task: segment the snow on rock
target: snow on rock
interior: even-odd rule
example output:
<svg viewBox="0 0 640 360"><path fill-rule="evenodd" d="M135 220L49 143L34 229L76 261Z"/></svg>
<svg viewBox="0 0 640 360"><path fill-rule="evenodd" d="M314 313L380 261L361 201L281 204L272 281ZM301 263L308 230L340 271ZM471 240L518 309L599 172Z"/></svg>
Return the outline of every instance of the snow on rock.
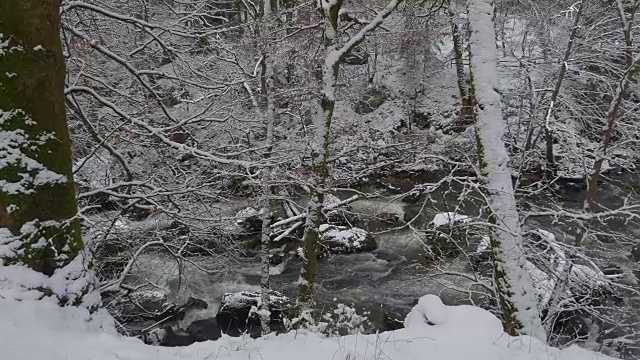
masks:
<svg viewBox="0 0 640 360"><path fill-rule="evenodd" d="M551 243L556 241L556 238L554 234L546 230L541 229L537 229L533 231L532 232L538 235L544 240Z"/></svg>
<svg viewBox="0 0 640 360"><path fill-rule="evenodd" d="M453 226L467 223L471 221L471 219L469 216L452 212L446 212L442 213L436 214L430 224L436 227L447 226Z"/></svg>
<svg viewBox="0 0 640 360"><path fill-rule="evenodd" d="M433 329L444 333L455 332L457 337L468 337L478 339L480 338L490 340L499 338L503 333L503 327L501 322L492 314L480 308L468 305L454 306L448 306L444 305L439 297L434 295L427 295L420 298L417 304L406 317L404 323L406 328L433 327Z"/></svg>
<svg viewBox="0 0 640 360"><path fill-rule="evenodd" d="M353 335L342 337L331 337L300 331L257 339L223 337L214 342L210 341L177 348L148 346L137 339L124 337L116 333L112 322L103 314L94 314L94 321L87 322L86 311L72 307L59 308L51 301L25 301L19 302L0 299L0 347L3 359L20 360L50 360L54 359L75 360L199 360L211 359L240 360L256 359L269 360L311 360L344 359L373 360L381 358L411 360L492 360L499 359L532 360L612 360L613 358L573 346L563 349L550 348L536 339L526 336L515 338L501 332L500 322L488 312L471 306L444 306L433 294L422 298L406 320L410 324L407 328L374 335ZM429 318L434 325L430 326L424 318Z"/></svg>
<svg viewBox="0 0 640 360"><path fill-rule="evenodd" d="M570 283L573 285L579 286L583 288L589 288L591 289L601 287L605 285L604 275L601 271L597 271L590 267L585 265L573 264L571 270L569 277Z"/></svg>
<svg viewBox="0 0 640 360"><path fill-rule="evenodd" d="M222 305L219 311L225 311L229 309L234 309L254 306L259 307L261 303L261 296L260 291L251 292L247 291L243 291L236 293L227 293L223 295L222 301ZM289 298L280 293L272 290L269 295L271 304L284 304L289 302Z"/></svg>
<svg viewBox="0 0 640 360"><path fill-rule="evenodd" d="M236 293L228 293L223 296L221 306L216 316L217 323L220 327L223 333L232 336L240 336L241 334L248 333L254 337L259 337L262 331L260 317L261 306L262 302L260 291L250 292L245 291ZM270 325L273 331L279 331L283 330L283 311L291 305L289 298L278 292L274 291L269 291L270 303Z"/></svg>
<svg viewBox="0 0 640 360"><path fill-rule="evenodd" d="M532 280L534 292L537 302L538 308L543 309L547 306L551 298L555 285L555 281L547 274L532 263L526 260L525 265L525 269L529 274Z"/></svg>
<svg viewBox="0 0 640 360"><path fill-rule="evenodd" d="M491 240L489 236L483 236L480 241L476 249L476 253L482 253L480 252L490 251L490 248Z"/></svg>
<svg viewBox="0 0 640 360"><path fill-rule="evenodd" d="M371 251L376 249L377 245L372 235L364 230L356 227L350 228L343 226L339 226L326 224L322 224L319 228L322 243L327 247L330 252L335 253L349 253L365 251Z"/></svg>
<svg viewBox="0 0 640 360"><path fill-rule="evenodd" d="M262 222L262 215L261 211L256 209L252 207L247 207L237 212L235 216L237 220L236 221L236 225L240 227L247 232L256 232L261 230Z"/></svg>
<svg viewBox="0 0 640 360"><path fill-rule="evenodd" d="M417 304L406 317L404 323L405 327L409 328L411 327L429 325L441 325L445 323L447 319L448 311L447 307L442 302L440 298L434 295L427 295L420 298Z"/></svg>

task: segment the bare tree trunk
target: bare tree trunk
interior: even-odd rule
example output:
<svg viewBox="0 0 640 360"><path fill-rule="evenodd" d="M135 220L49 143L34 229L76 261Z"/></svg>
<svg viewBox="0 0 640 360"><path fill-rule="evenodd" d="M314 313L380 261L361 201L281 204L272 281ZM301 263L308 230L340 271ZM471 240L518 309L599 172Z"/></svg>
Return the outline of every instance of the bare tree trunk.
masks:
<svg viewBox="0 0 640 360"><path fill-rule="evenodd" d="M268 81L267 100L267 112L265 121L266 129L265 151L263 157L266 163L263 168L262 179L262 193L263 197L262 212L261 255L261 303L262 311L261 315L262 329L265 334L271 331L269 325L270 319L270 272L269 246L271 231L270 227L271 215L271 204L273 195L271 185L271 165L268 163L272 157L275 111L275 107L273 99L273 86L272 81ZM269 61L266 54L263 61Z"/></svg>
<svg viewBox="0 0 640 360"><path fill-rule="evenodd" d="M635 14L637 10L640 6L640 2L636 0L636 4L630 7L630 11L627 12L621 0L616 0L616 4L621 22L622 26L625 43L624 55L625 59L625 63L628 69L632 66L633 58L633 40L632 27Z"/></svg>
<svg viewBox="0 0 640 360"><path fill-rule="evenodd" d="M623 96L629 83L633 80L640 62L640 56L637 57L631 61L631 65L626 71L619 83L614 96L610 103L606 118L606 123L603 129L603 139L595 155L595 160L593 168L588 177L588 185L587 196L584 205L585 209L595 210L597 206L596 199L597 195L597 191L603 163L607 156L607 152L613 136L616 122L619 116L620 108Z"/></svg>
<svg viewBox="0 0 640 360"><path fill-rule="evenodd" d="M406 109L407 117L407 127L409 131L412 129L416 110L417 98L417 85L416 87L417 75L416 40L416 36L413 32L415 29L416 16L415 11L415 0L407 0L405 4L404 15L404 22L403 26L405 33L402 38L402 42L400 50L400 55L404 63L404 74L403 79L408 97Z"/></svg>
<svg viewBox="0 0 640 360"><path fill-rule="evenodd" d="M260 252L261 266L261 301L259 306L262 330L264 334L270 332L270 272L269 248L271 233L271 214L273 193L272 189L271 166L270 161L272 156L273 146L273 139L275 115L275 107L273 99L273 80L267 81L267 108L264 113L261 109L259 103L248 84L244 82L244 86L248 93L251 99L257 115L266 128L265 145L263 157L264 164L262 168L262 176L261 183L262 187L261 212L261 218L262 222L261 231L261 248ZM263 67L264 71L271 71L268 61L270 61L265 51L262 56L262 62L266 63Z"/></svg>
<svg viewBox="0 0 640 360"><path fill-rule="evenodd" d="M553 148L553 132L551 128L551 119L556 106L569 61L579 25L582 12L585 1L579 1L579 6L571 31L569 39L555 85L550 101L550 103L544 118L544 132L546 147L546 167L545 172L548 178L555 178L556 170Z"/></svg>
<svg viewBox="0 0 640 360"><path fill-rule="evenodd" d="M640 3L631 8L629 13L626 12L621 0L616 0L617 7L625 40L624 56L627 69L616 90L616 92L610 103L609 109L606 116L607 121L603 131L603 139L596 153L594 165L591 172L588 176L587 183L588 188L584 206L585 209L595 210L597 205L596 200L598 187L603 163L606 158L606 153L612 139L621 104L622 98L629 82L633 80L638 59L633 59L633 45L632 30L633 20Z"/></svg>
<svg viewBox="0 0 640 360"><path fill-rule="evenodd" d="M314 137L311 144L312 170L312 182L306 220L304 225L303 246L303 265L299 282L300 289L299 296L299 302L310 306L314 295L314 286L317 268L317 256L320 238L319 229L323 215L322 211L329 172L329 165L328 161L330 153L331 135L331 127L335 105L335 91L339 70L339 58L334 58L334 54L338 47L338 30L339 12L344 0L331 1L319 0L319 9L323 15L325 24L325 65L323 69L323 79L322 98L320 102L320 108L314 118Z"/></svg>
<svg viewBox="0 0 640 360"><path fill-rule="evenodd" d="M463 129L472 124L474 121L473 100L469 93L468 79L464 67L464 48L463 37L455 18L456 15L452 8L448 8L448 12L454 47L454 58L456 70L457 81L461 102L460 128Z"/></svg>
<svg viewBox="0 0 640 360"><path fill-rule="evenodd" d="M99 303L95 279L90 269L90 260L85 254L78 221L75 217L77 212L71 165L71 155L64 103L64 88L65 68L60 41L59 0L1 0L0 6L0 127L0 162L0 264L24 267L25 271L33 271L45 276L40 286L20 283L20 278L7 278L16 282L0 289L0 297L5 297L1 292L8 289L6 296L14 297L11 286L27 291L40 291L44 297L57 297L59 305L87 306L93 310ZM61 290L60 281L65 281L65 287Z"/></svg>
<svg viewBox="0 0 640 360"><path fill-rule="evenodd" d="M509 166L509 158L503 140L506 125L501 112L500 96L498 92L497 51L494 45L495 34L493 21L494 3L489 0L467 0L467 8L471 31L470 43L472 86L472 93L475 97L477 118L476 131L480 175L489 194L489 220L491 224L491 245L494 267L494 284L506 331L511 335L526 334L547 341L537 307L531 278L525 269L526 261L523 251L521 231Z"/></svg>
<svg viewBox="0 0 640 360"><path fill-rule="evenodd" d="M275 114L274 93L275 89L274 85L272 63L270 51L271 47L270 39L263 38L258 27L256 33L256 40L262 43L261 70L260 76L261 84L261 94L267 110L262 111L258 102L253 95L249 87L245 82L245 86L251 97L258 116L266 128L265 145L263 159L265 163L262 168L262 180L261 218L262 222L261 231L261 248L260 252L261 266L261 301L259 307L262 331L264 335L270 332L270 256L269 248L271 233L271 204L273 195L272 190L271 167L270 161L272 156ZM268 17L270 15L272 8L271 0L263 0L263 13L264 27L269 31Z"/></svg>
<svg viewBox="0 0 640 360"><path fill-rule="evenodd" d="M332 139L331 132L331 127L336 100L335 93L340 63L354 48L364 40L366 34L375 29L382 23L403 0L392 0L370 23L365 26L343 46L339 47L338 29L339 13L344 0L319 0L318 5L325 22L325 64L323 70L323 83L320 106L314 118L314 135L311 143L312 173L310 192L310 198L304 228L302 260L303 264L299 281L299 293L298 302L306 306L311 306L314 295L314 285L317 268L317 256L320 238L319 229L323 216L323 210L324 196L327 191L327 184L329 173L329 165L330 147Z"/></svg>

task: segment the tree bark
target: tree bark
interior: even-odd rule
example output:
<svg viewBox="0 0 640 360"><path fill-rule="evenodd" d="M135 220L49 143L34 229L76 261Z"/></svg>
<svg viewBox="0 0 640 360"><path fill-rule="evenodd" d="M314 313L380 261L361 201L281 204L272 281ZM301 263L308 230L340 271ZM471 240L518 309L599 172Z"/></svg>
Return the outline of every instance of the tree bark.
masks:
<svg viewBox="0 0 640 360"><path fill-rule="evenodd" d="M448 12L454 47L454 57L457 79L457 83L461 101L461 113L458 126L461 130L474 123L473 100L469 93L468 81L464 66L464 50L463 37L455 18L456 14L450 7L447 10Z"/></svg>
<svg viewBox="0 0 640 360"><path fill-rule="evenodd" d="M66 281L84 281L85 285L61 294L44 284L38 289L31 289L25 284L13 284L26 290L40 290L45 295L58 297L59 305L82 305L84 296L95 286L86 270L90 266L83 259L83 244L78 221L74 218L77 211L72 173L70 144L64 104L65 68L60 41L59 0L1 0L0 6L0 115L0 264L24 267L50 278L69 265L76 270L67 276ZM90 307L98 304L95 297Z"/></svg>
<svg viewBox="0 0 640 360"><path fill-rule="evenodd" d="M556 170L553 146L553 132L551 128L551 119L560 94L561 88L572 52L573 46L577 33L580 22L581 15L584 7L584 1L580 1L579 6L571 31L558 76L551 98L549 106L545 114L544 123L544 132L546 148L545 154L546 160L546 167L545 172L548 178L555 178Z"/></svg>
<svg viewBox="0 0 640 360"><path fill-rule="evenodd" d="M472 83L472 94L475 98L475 110L477 115L476 134L480 175L489 196L489 219L491 226L491 245L494 267L494 284L506 331L512 335L525 334L547 341L536 304L532 281L525 268L526 261L523 251L523 243L509 165L509 158L503 140L506 125L501 112L500 96L498 92L497 51L494 45L495 34L493 21L494 3L488 0L467 0L467 7L471 30L470 43L470 56Z"/></svg>
<svg viewBox="0 0 640 360"><path fill-rule="evenodd" d="M263 201L262 212L261 255L261 283L262 309L270 312L270 275L269 271L270 267L269 251L269 247L271 232L270 224L271 218L272 200L271 165L267 162L270 162L272 157L275 109L273 94L273 80L267 82L267 108L266 117L264 121L266 128L265 152L263 157L266 163L263 168L262 179ZM261 317L263 333L268 333L270 330L269 324L270 316L264 311ZM266 62L270 60L265 54L264 61ZM270 71L269 64L266 69Z"/></svg>
<svg viewBox="0 0 640 360"><path fill-rule="evenodd" d="M299 282L299 302L310 306L314 295L314 286L317 269L317 257L320 237L319 230L323 216L323 206L329 172L329 162L331 138L331 127L335 105L335 90L339 72L339 59L329 60L338 47L338 30L339 12L344 0L338 0L331 3L324 0L319 0L319 9L323 15L325 24L324 42L326 55L325 60L325 66L323 70L323 86L321 94L320 108L314 118L314 137L311 144L312 174L309 203L304 227L303 244L303 265Z"/></svg>
<svg viewBox="0 0 640 360"><path fill-rule="evenodd" d="M588 176L587 187L588 185L587 194L584 204L585 209L595 210L597 206L596 200L598 187L603 163L606 158L608 149L613 137L615 127L623 97L629 82L633 81L635 74L637 65L640 60L639 58L633 59L633 48L632 27L633 21L637 7L631 9L631 12L627 15L621 0L616 1L625 41L624 56L627 69L619 83L606 115L606 123L603 129L603 134L602 141L596 153L594 165L592 170Z"/></svg>
<svg viewBox="0 0 640 360"><path fill-rule="evenodd" d="M407 117L407 128L411 131L415 118L418 90L418 86L415 84L419 82L418 73L418 60L416 54L417 49L416 46L417 35L412 32L415 31L416 16L415 11L415 0L407 0L405 3L403 27L405 34L403 35L400 50L400 56L403 61L405 69L403 79L404 84L408 98L406 107Z"/></svg>
<svg viewBox="0 0 640 360"><path fill-rule="evenodd" d="M587 184L588 188L584 206L585 209L595 210L597 206L596 197L603 164L607 156L607 152L612 140L615 128L615 124L619 117L620 108L622 103L622 98L629 84L634 78L638 70L640 62L640 56L636 56L636 58L632 60L630 65L617 87L613 98L610 103L606 118L606 123L603 129L602 141L596 153L593 168L589 175Z"/></svg>
<svg viewBox="0 0 640 360"><path fill-rule="evenodd" d="M323 216L323 206L329 174L329 166L330 148L332 139L331 128L336 101L335 93L340 63L351 51L365 39L365 35L379 26L403 0L391 0L388 4L370 23L365 26L343 46L339 47L338 29L339 13L344 0L318 0L318 7L324 18L325 24L325 62L323 70L323 80L320 105L314 120L314 134L311 143L312 172L310 190L310 198L304 228L302 256L303 264L299 281L299 288L298 301L304 306L310 307L313 301L314 293L314 286L317 269L317 257L320 237L319 230Z"/></svg>

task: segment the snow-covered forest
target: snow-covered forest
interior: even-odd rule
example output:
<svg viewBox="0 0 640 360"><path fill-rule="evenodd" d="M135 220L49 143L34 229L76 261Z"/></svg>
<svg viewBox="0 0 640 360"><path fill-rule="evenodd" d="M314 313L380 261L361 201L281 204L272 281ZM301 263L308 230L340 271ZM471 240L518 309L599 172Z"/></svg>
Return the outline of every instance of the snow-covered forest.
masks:
<svg viewBox="0 0 640 360"><path fill-rule="evenodd" d="M13 360L78 359L300 359L391 360L404 359L640 359L640 170L640 19L639 0L0 0L0 358Z"/></svg>

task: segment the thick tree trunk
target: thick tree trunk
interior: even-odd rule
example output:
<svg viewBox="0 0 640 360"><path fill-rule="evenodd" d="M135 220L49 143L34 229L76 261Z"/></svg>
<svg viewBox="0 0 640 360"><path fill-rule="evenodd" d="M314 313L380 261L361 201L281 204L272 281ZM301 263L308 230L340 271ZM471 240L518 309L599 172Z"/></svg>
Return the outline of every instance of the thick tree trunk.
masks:
<svg viewBox="0 0 640 360"><path fill-rule="evenodd" d="M472 88L472 93L475 97L477 118L476 131L480 172L489 195L489 220L491 224L491 248L493 253L494 271L494 284L506 331L512 335L525 334L533 336L545 341L546 338L537 307L531 278L525 269L526 260L523 251L523 243L510 170L508 166L509 158L503 140L506 125L501 112L500 96L498 92L497 56L494 44L495 34L493 21L494 7L493 1L485 0L467 0L467 6L471 32L470 41Z"/></svg>
<svg viewBox="0 0 640 360"><path fill-rule="evenodd" d="M83 262L83 245L78 221L74 219L77 212L71 168L71 155L64 103L64 88L65 68L60 41L59 0L1 0L0 6L0 112L0 264L28 268L50 279L68 271L65 282L84 281L85 283L72 290L53 289L45 283L37 289L18 283L19 279L7 279L23 289L58 297L60 305L82 305L85 295L96 285L88 278L95 279L86 272L87 264ZM91 301L90 307L98 304L95 295Z"/></svg>

